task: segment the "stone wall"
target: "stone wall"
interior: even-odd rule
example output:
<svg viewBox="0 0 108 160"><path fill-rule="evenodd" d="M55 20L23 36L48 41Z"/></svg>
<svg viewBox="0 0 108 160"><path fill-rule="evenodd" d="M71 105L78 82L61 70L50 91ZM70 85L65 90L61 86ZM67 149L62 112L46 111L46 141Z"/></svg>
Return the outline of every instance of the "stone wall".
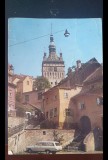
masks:
<svg viewBox="0 0 108 160"><path fill-rule="evenodd" d="M54 140L54 136L53 135L54 129L46 129L44 130L24 130L21 132L15 135L14 135L8 139L8 150L12 150L14 154L17 154L25 151L26 147L26 146L31 145L35 145L37 141L52 140ZM70 140L74 138L74 132L76 131L72 130L54 130L57 131L59 134L59 136L63 135L63 143L65 143Z"/></svg>
<svg viewBox="0 0 108 160"><path fill-rule="evenodd" d="M92 132L91 132L85 137L84 141L85 147L85 151L87 152L91 152L95 151L95 145L94 140L94 136Z"/></svg>
<svg viewBox="0 0 108 160"><path fill-rule="evenodd" d="M16 126L25 122L25 118L17 117L8 117L8 127L12 127L11 128Z"/></svg>

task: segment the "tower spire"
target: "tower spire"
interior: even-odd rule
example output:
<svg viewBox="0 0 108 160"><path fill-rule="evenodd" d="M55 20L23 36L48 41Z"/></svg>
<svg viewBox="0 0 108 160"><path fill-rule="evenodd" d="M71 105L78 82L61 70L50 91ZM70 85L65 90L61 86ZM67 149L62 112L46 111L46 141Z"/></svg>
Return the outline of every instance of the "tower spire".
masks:
<svg viewBox="0 0 108 160"><path fill-rule="evenodd" d="M51 24L51 36L52 34L52 22Z"/></svg>

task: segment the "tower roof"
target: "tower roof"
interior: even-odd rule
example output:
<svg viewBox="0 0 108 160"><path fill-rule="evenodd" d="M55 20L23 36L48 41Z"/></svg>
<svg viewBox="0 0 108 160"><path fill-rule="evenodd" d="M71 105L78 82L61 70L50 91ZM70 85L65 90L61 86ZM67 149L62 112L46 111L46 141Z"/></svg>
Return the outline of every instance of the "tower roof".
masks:
<svg viewBox="0 0 108 160"><path fill-rule="evenodd" d="M45 60L48 61L60 61L60 57L57 56L56 51L56 47L54 42L54 38L52 34L50 36L50 40L49 51L49 55L47 59Z"/></svg>

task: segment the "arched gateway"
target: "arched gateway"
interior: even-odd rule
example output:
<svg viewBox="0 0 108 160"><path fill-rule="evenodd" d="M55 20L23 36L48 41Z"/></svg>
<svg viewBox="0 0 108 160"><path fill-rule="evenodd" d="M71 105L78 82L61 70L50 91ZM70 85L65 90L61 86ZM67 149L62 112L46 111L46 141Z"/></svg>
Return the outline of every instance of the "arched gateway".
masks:
<svg viewBox="0 0 108 160"><path fill-rule="evenodd" d="M87 116L82 116L80 119L80 128L82 133L84 134L88 134L91 130L91 125L90 118Z"/></svg>

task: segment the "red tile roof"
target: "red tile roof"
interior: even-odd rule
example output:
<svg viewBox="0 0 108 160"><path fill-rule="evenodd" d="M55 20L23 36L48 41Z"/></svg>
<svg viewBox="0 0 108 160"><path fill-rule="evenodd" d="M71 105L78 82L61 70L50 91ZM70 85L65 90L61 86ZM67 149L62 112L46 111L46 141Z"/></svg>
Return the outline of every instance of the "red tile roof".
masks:
<svg viewBox="0 0 108 160"><path fill-rule="evenodd" d="M16 85L12 83L8 82L8 86L9 85L13 87L16 88Z"/></svg>
<svg viewBox="0 0 108 160"><path fill-rule="evenodd" d="M33 79L33 76L26 75L20 74L21 75L15 74L14 73L12 80L14 81L17 77L20 81L17 82L22 82L27 76Z"/></svg>
<svg viewBox="0 0 108 160"><path fill-rule="evenodd" d="M100 79L101 81L103 78L102 72L103 70L102 66L98 68L90 75L84 80L84 83L90 83Z"/></svg>

